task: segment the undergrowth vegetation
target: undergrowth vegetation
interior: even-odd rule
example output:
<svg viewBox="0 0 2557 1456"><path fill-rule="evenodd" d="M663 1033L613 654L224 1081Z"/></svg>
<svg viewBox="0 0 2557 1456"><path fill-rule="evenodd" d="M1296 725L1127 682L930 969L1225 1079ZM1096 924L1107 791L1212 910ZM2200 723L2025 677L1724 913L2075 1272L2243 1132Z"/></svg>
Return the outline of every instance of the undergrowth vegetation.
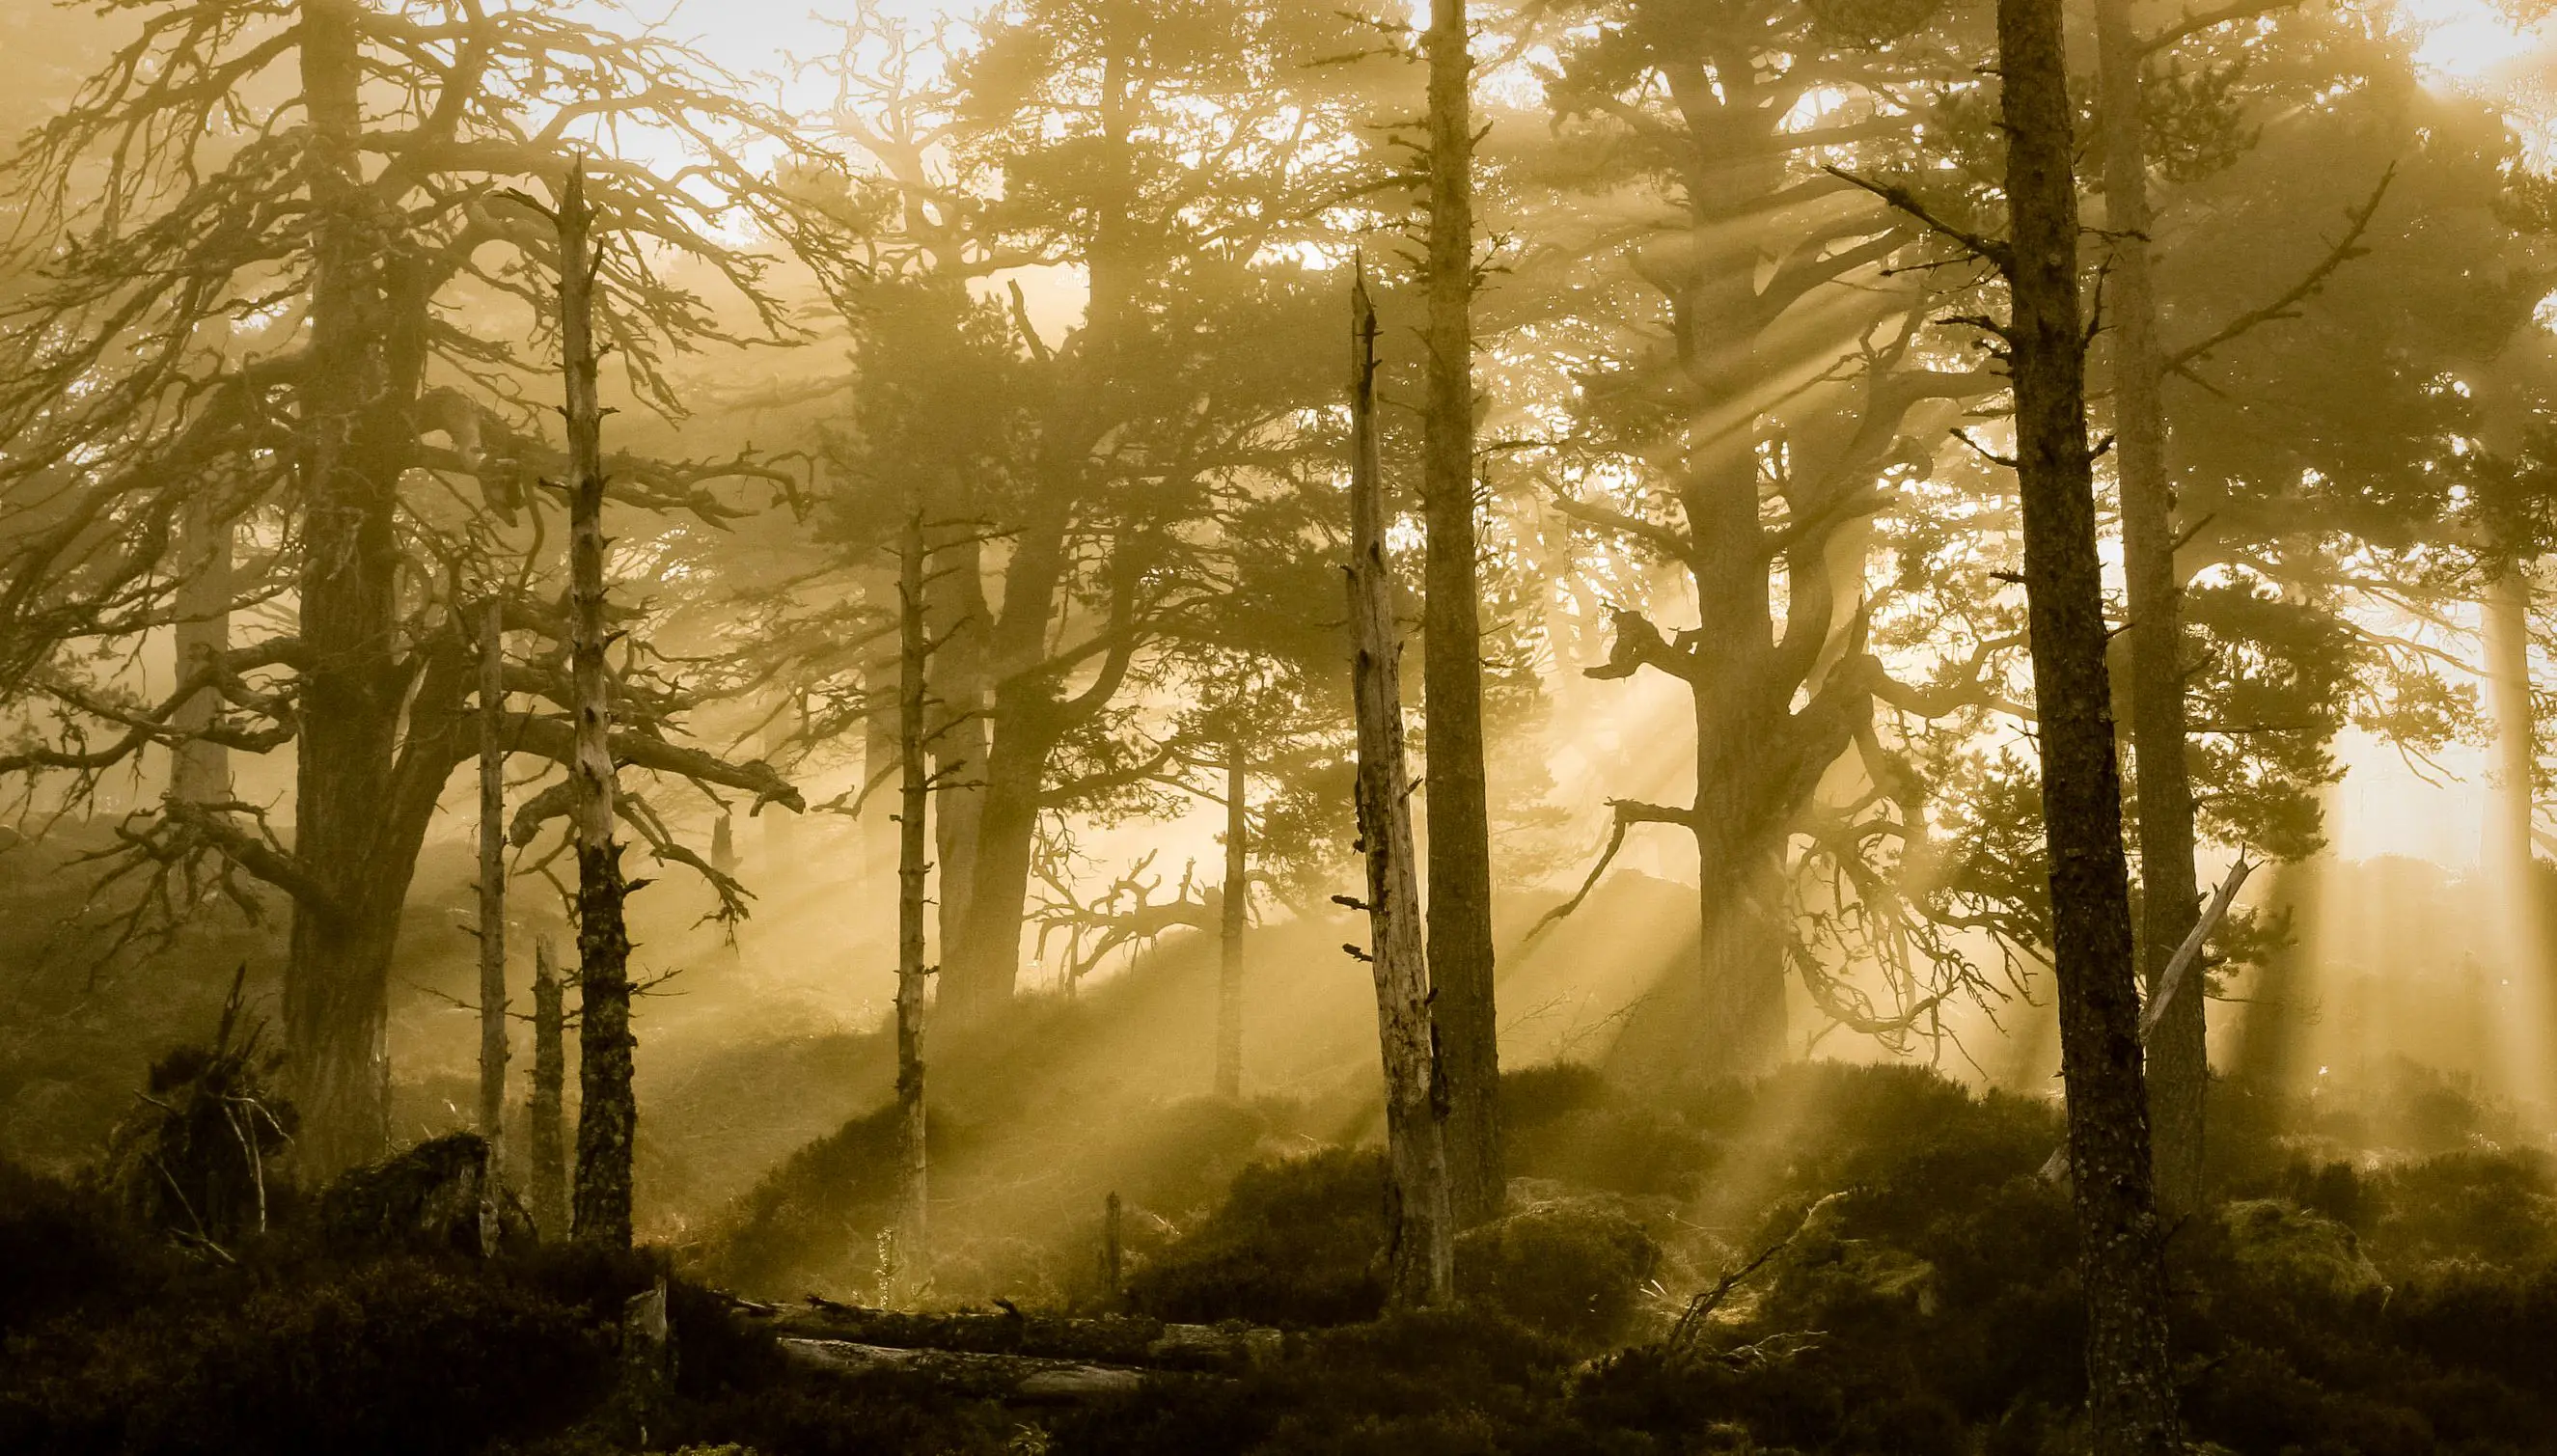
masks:
<svg viewBox="0 0 2557 1456"><path fill-rule="evenodd" d="M1160 1321L1277 1325L1284 1353L1240 1372L1155 1374L1137 1393L1073 1406L1005 1405L890 1373L849 1377L800 1367L708 1276L722 1264L788 1275L814 1244L858 1230L882 1178L887 1142L867 1120L810 1148L739 1209L726 1245L692 1252L674 1283L675 1390L642 1428L622 1400L621 1302L670 1269L668 1257L522 1248L489 1259L415 1243L355 1250L320 1231L330 1199L278 1199L275 1230L214 1249L136 1223L103 1177L79 1184L0 1169L0 1259L17 1272L0 1295L0 1450L77 1452L348 1451L558 1453L693 1447L786 1455L841 1452L1741 1453L2057 1454L2083 1448L2080 1303L2066 1191L2037 1175L2060 1133L2053 1108L1909 1069L1805 1065L1754 1084L1632 1089L1570 1066L1521 1071L1505 1087L1516 1175L1508 1215L1467 1235L1459 1248L1460 1308L1386 1315L1377 1274L1382 1173L1371 1149L1336 1144L1274 1154L1285 1108L1203 1104L1125 1135L1114 1171L1156 1201L1129 1227L1122 1288L1107 1288L1088 1224L1061 1225L1022 1267L1090 1270L1062 1295L1022 1286L1019 1315L875 1320L880 1331L997 1350L1057 1342L1077 1359L1134 1359ZM2483 1456L2557 1450L2557 1173L2544 1155L2485 1144L2381 1157L2234 1104L2223 1110L2218 1197L2170 1235L2180 1384L2193 1439L2231 1453ZM992 1124L936 1125L958 1155Z"/></svg>

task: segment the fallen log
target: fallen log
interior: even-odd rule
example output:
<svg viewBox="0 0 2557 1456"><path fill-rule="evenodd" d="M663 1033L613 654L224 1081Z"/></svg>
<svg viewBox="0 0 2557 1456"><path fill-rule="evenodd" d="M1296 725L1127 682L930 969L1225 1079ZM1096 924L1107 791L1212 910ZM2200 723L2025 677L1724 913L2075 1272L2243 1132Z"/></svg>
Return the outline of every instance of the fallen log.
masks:
<svg viewBox="0 0 2557 1456"><path fill-rule="evenodd" d="M833 1339L782 1336L778 1342L788 1359L805 1367L851 1374L887 1373L929 1381L959 1395L1023 1404L1074 1404L1094 1402L1132 1394L1159 1373L1140 1369L1042 1357L874 1345Z"/></svg>
<svg viewBox="0 0 2557 1456"><path fill-rule="evenodd" d="M1279 1330L1234 1323L1214 1325L1169 1323L1135 1314L1080 1318L1012 1310L916 1313L867 1308L812 1297L804 1307L786 1307L738 1301L736 1308L779 1337L896 1350L1022 1357L1087 1365L1233 1375L1275 1363L1284 1352L1284 1336Z"/></svg>

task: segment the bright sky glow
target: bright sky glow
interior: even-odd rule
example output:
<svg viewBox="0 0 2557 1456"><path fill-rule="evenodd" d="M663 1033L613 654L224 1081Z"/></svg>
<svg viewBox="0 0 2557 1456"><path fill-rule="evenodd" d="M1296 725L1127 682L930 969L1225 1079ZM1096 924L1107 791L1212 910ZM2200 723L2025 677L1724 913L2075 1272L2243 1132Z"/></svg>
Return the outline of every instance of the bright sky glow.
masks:
<svg viewBox="0 0 2557 1456"><path fill-rule="evenodd" d="M2442 79L2469 89L2486 90L2511 78L2502 74L2538 45L2535 38L2513 26L2509 19L2484 0L2400 0L2395 9L2399 25L2422 36L2415 55L2420 66Z"/></svg>
<svg viewBox="0 0 2557 1456"><path fill-rule="evenodd" d="M811 57L831 53L838 32L827 13L849 11L848 6L830 6L823 0L625 0L620 12L657 24L664 34L687 42L724 67L741 75L778 75L792 57ZM925 22L937 17L966 18L983 12L986 7L963 0L878 0L878 8L889 17ZM599 0L579 0L600 16L613 9Z"/></svg>
<svg viewBox="0 0 2557 1456"><path fill-rule="evenodd" d="M2393 13L2397 26L2417 39L2415 58L2432 83L2491 102L2503 110L2522 140L2533 165L2543 171L2557 165L2557 21L2519 27L2493 0L2394 0Z"/></svg>

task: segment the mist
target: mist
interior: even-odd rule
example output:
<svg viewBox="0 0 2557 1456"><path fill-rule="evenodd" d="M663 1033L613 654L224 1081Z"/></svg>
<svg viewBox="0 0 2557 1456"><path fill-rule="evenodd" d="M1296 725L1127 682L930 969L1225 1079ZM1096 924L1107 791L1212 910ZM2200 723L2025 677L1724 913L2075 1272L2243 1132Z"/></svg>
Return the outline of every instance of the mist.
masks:
<svg viewBox="0 0 2557 1456"><path fill-rule="evenodd" d="M2250 1453L2557 1451L2557 22L2536 4L2388 0L2194 9L2148 0L1420 0L1399 7L1137 0L126 0L0 13L0 1449L38 1451Z"/></svg>

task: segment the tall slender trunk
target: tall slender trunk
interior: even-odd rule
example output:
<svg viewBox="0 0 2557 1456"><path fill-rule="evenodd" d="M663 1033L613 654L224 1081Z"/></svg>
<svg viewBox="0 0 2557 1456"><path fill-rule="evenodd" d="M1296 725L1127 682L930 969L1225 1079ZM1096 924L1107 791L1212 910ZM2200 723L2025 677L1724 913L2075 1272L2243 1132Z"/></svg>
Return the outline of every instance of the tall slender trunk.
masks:
<svg viewBox="0 0 2557 1456"><path fill-rule="evenodd" d="M319 1178L379 1155L388 1139L387 968L405 879L371 864L394 756L404 678L396 648L396 463L374 458L364 416L390 392L384 364L383 243L366 216L360 173L360 6L357 0L303 0L300 63L310 131L305 174L315 219L310 355L302 401L300 635L310 663L300 678L294 853L329 896L325 904L297 900L287 965L284 1021L296 1103L303 1117L299 1156L306 1172Z"/></svg>
<svg viewBox="0 0 2557 1456"><path fill-rule="evenodd" d="M1248 782L1246 744L1239 730L1228 738L1226 766L1226 826L1224 840L1224 875L1220 909L1220 958L1216 1033L1215 1092L1220 1097L1233 1100L1241 1096L1243 1051L1243 953L1250 899Z"/></svg>
<svg viewBox="0 0 2557 1456"><path fill-rule="evenodd" d="M574 1231L580 1241L626 1248L631 1238L631 1173L636 1118L623 880L613 832L615 776L609 745L610 712L605 605L601 409L597 391L598 360L592 333L593 216L581 168L572 170L558 207L562 328L572 500L571 555L574 625L572 688L575 701L574 810L579 868L581 1101L574 1199Z"/></svg>
<svg viewBox="0 0 2557 1456"><path fill-rule="evenodd" d="M892 905L899 871L900 831L896 822L895 801L888 792L891 774L901 769L898 716L901 695L899 658L893 640L883 635L862 667L866 703L863 737L863 784L869 796L860 819L863 900L883 910ZM890 570L869 570L863 576L863 597L875 610L896 609L896 575Z"/></svg>
<svg viewBox="0 0 2557 1456"><path fill-rule="evenodd" d="M971 505L964 495L953 502L959 523L939 541L926 540L933 565L924 587L927 613L944 624L945 639L928 664L931 693L927 711L926 747L939 782L934 807L939 942L944 963L960 963L961 970L940 988L944 1006L963 1017L976 986L964 957L975 893L993 734L986 716L987 636L981 549ZM1000 994L1009 996L1010 983L1006 980ZM1015 921L1011 947L1019 940Z"/></svg>
<svg viewBox="0 0 2557 1456"><path fill-rule="evenodd" d="M1409 806L1393 587L1384 547L1386 521L1375 416L1375 316L1362 280L1354 284L1351 397L1353 429L1349 609L1355 649L1353 684L1358 735L1357 820L1367 870L1371 952L1386 1090L1389 1298L1400 1307L1443 1303L1451 1289L1453 1225L1443 1132L1444 1103L1437 1058Z"/></svg>
<svg viewBox="0 0 2557 1456"><path fill-rule="evenodd" d="M2495 767L2483 848L2488 863L2488 880L2499 902L2506 974L2522 986L2548 985L2547 928L2540 908L2533 845L2536 764L2535 714L2530 681L2530 562L2514 561L2502 565L2490 582L2482 605L2486 673L2494 734ZM2528 1092L2544 1096L2550 1085L2544 1080Z"/></svg>
<svg viewBox="0 0 2557 1456"><path fill-rule="evenodd" d="M2132 732L2137 789L2144 972L2151 995L2198 914L2196 814L2187 760L2188 732L2180 575L2175 562L2176 536L2148 237L2151 221L2142 105L2142 47L2132 25L2130 0L2099 0L2096 12L2107 224L2118 240L2107 290L2116 461L2128 594ZM2171 1216L2198 1208L2202 1196L2205 1103L2209 1075L2204 978L2193 976L2163 1013L2146 1046L2158 1200Z"/></svg>
<svg viewBox="0 0 2557 1456"><path fill-rule="evenodd" d="M2030 635L2051 886L2073 1188L2088 1322L2087 1358L2095 1456L2170 1456L2182 1447L2167 1342L2166 1287L2155 1209L2116 753L2104 654L2106 640L2084 387L2084 329L2078 277L2078 213L2062 9L2054 0L1999 0L1997 13L2011 229L2005 265L2012 303L2006 333L2015 403Z"/></svg>
<svg viewBox="0 0 2557 1456"><path fill-rule="evenodd" d="M189 497L183 518L180 551L185 574L176 601L181 619L176 630L176 673L182 680L220 660L228 648L233 543L231 523L219 519L209 489L201 487ZM208 804L226 801L232 796L227 747L190 736L172 751L169 793L184 803ZM218 690L207 688L189 697L174 714L173 727L189 734L201 733L214 723L221 702Z"/></svg>
<svg viewBox="0 0 2557 1456"><path fill-rule="evenodd" d="M1505 1187L1498 1108L1498 1059L1486 775L1480 702L1480 637L1476 556L1471 311L1472 217L1470 67L1465 0L1433 0L1428 51L1427 406L1424 423L1426 807L1428 830L1427 951L1447 1099L1446 1149L1454 1217L1466 1227L1498 1214Z"/></svg>
<svg viewBox="0 0 2557 1456"><path fill-rule="evenodd" d="M930 777L924 754L927 649L924 607L926 555L920 506L911 507L899 542L898 819L898 969L895 994L900 1190L896 1245L896 1265L900 1299L915 1300L928 1285L932 1269L929 1237L924 1043L927 970L924 964L927 860L926 816Z"/></svg>
<svg viewBox="0 0 2557 1456"><path fill-rule="evenodd" d="M2525 566L2509 565L2498 570L2490 583L2482 603L2483 636L2495 754L2494 791L2490 803L2486 844L2496 873L2515 885L2526 882L2531 855L2535 768L2534 720L2528 670L2530 591Z"/></svg>
<svg viewBox="0 0 2557 1456"><path fill-rule="evenodd" d="M501 1167L507 1059L506 1000L504 740L505 698L502 646L502 603L494 595L483 605L478 626L478 882L477 889L480 1033L478 1126L489 1144L491 1167Z"/></svg>
<svg viewBox="0 0 2557 1456"><path fill-rule="evenodd" d="M568 1206L564 1126L565 1054L564 988L549 935L539 935L535 941L534 1019L534 1065L528 1109L526 1177L534 1225L546 1238L559 1238L566 1230Z"/></svg>

